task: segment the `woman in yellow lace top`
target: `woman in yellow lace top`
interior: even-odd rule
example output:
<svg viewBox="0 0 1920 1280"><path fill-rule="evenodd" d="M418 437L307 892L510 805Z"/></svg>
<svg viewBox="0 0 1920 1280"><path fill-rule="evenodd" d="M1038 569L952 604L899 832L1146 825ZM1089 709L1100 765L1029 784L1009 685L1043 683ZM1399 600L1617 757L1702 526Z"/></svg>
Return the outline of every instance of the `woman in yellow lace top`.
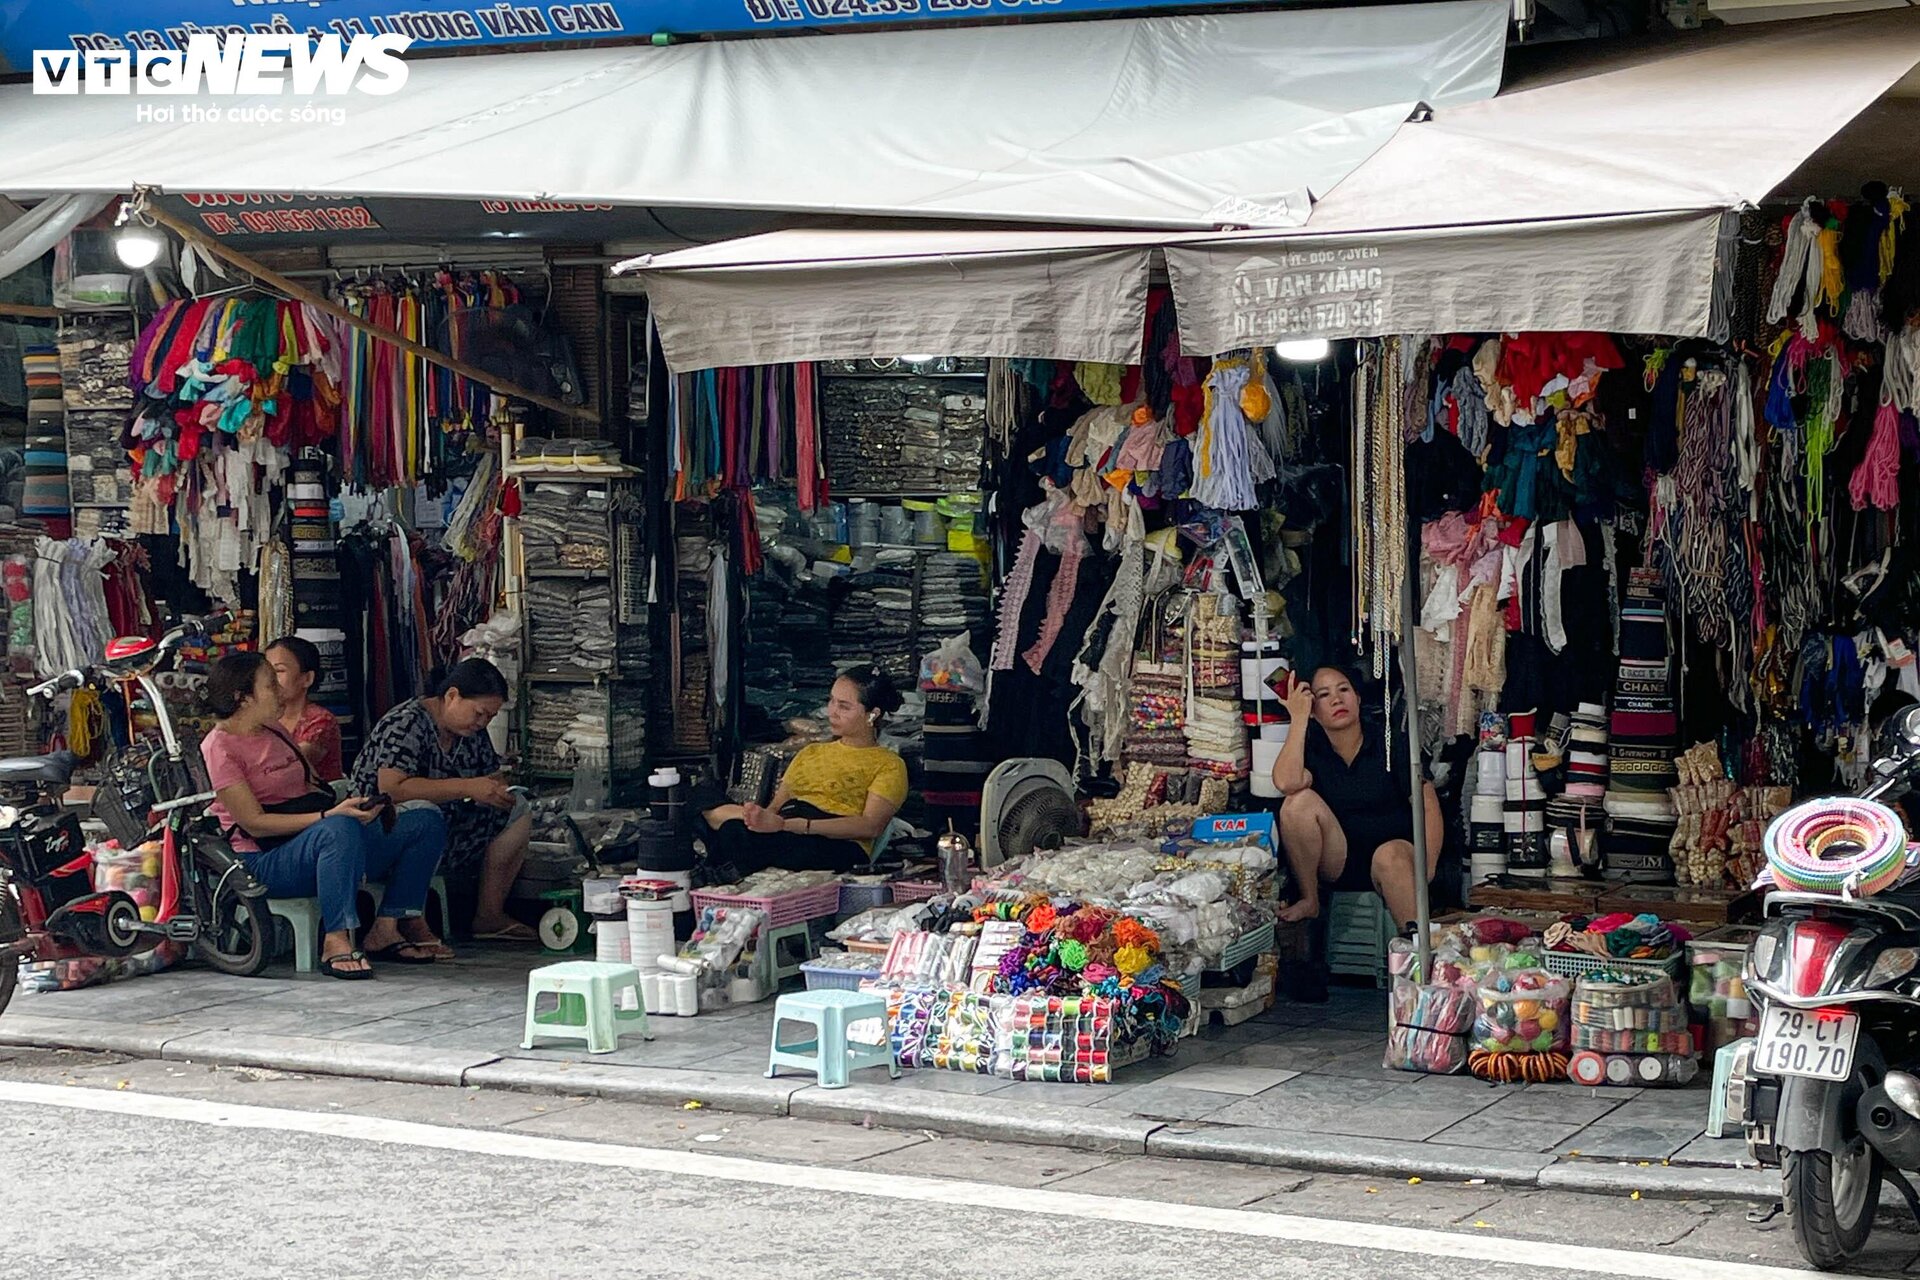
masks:
<svg viewBox="0 0 1920 1280"><path fill-rule="evenodd" d="M901 696L883 671L869 665L845 672L833 685L826 715L835 740L806 746L794 757L769 805L723 805L706 811L709 857L716 863L730 863L742 876L767 867L845 871L866 865L875 842L907 797L907 768L898 753L877 744L879 726L901 705Z"/></svg>

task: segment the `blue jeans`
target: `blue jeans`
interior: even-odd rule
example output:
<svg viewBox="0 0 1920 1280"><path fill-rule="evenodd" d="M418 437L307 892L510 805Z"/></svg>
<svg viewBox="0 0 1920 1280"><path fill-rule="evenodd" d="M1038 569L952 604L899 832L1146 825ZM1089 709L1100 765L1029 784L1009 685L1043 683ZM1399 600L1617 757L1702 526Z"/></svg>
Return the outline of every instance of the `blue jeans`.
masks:
<svg viewBox="0 0 1920 1280"><path fill-rule="evenodd" d="M385 831L379 822L364 823L347 816L327 816L275 849L242 855L249 870L274 897L318 897L327 933L358 928L357 894L363 879L386 882L380 916L402 918L422 916L431 881L447 847L447 822L436 807L399 812L392 832Z"/></svg>

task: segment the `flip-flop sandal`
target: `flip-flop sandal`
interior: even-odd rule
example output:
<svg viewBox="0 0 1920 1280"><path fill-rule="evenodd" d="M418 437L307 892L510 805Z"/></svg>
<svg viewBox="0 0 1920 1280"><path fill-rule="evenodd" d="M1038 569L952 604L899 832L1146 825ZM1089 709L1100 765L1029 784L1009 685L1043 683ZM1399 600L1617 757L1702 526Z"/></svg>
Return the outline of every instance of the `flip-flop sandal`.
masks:
<svg viewBox="0 0 1920 1280"><path fill-rule="evenodd" d="M434 938L430 940L406 940L406 945L432 956L435 960L449 960L457 958L457 953L441 939Z"/></svg>
<svg viewBox="0 0 1920 1280"><path fill-rule="evenodd" d="M418 944L403 940L377 950L367 953L367 959L382 963L390 963L402 965L429 965L436 962L437 957L431 954L417 954L427 949L424 944ZM404 954L412 950L415 954Z"/></svg>
<svg viewBox="0 0 1920 1280"><path fill-rule="evenodd" d="M338 967L340 961L364 961L368 959L364 952L356 950L348 953L339 953L321 958L319 970L330 977L342 980L365 980L375 978L372 968L355 970Z"/></svg>
<svg viewBox="0 0 1920 1280"><path fill-rule="evenodd" d="M481 942L495 942L536 944L540 941L538 935L532 930L523 925L516 925L512 927L475 934L473 940Z"/></svg>

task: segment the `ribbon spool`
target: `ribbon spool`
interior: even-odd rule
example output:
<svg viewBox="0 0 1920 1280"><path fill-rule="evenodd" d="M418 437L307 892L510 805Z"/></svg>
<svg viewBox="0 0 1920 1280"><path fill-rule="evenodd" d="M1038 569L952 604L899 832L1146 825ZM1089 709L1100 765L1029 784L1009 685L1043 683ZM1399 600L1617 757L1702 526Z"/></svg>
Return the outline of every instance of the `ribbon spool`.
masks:
<svg viewBox="0 0 1920 1280"><path fill-rule="evenodd" d="M1569 1079L1574 1083L1590 1087L1598 1087L1607 1081L1607 1062L1603 1056L1593 1051L1580 1051L1573 1055L1569 1063Z"/></svg>
<svg viewBox="0 0 1920 1280"><path fill-rule="evenodd" d="M1775 879L1782 887L1813 893L1838 894L1850 886L1859 895L1872 895L1892 885L1903 873L1908 858L1904 822L1888 807L1873 801L1853 798L1829 798L1805 802L1785 811L1768 827L1762 844Z"/></svg>

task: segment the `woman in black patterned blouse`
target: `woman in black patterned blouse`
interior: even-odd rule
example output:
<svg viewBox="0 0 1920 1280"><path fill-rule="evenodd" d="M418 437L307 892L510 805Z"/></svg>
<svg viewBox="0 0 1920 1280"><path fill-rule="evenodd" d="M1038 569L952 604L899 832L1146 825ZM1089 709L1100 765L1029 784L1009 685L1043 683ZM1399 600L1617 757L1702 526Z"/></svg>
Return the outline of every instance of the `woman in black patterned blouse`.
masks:
<svg viewBox="0 0 1920 1280"><path fill-rule="evenodd" d="M470 658L459 662L430 686L433 692L395 707L380 720L358 756L353 774L354 794L385 793L397 803L424 801L439 806L447 818L449 833L444 869L450 875L477 879L478 903L471 927L477 941L536 942L534 932L507 914L506 899L525 859L533 824L527 804L508 789L499 758L485 730L504 705L509 690L500 671L484 659Z"/></svg>

